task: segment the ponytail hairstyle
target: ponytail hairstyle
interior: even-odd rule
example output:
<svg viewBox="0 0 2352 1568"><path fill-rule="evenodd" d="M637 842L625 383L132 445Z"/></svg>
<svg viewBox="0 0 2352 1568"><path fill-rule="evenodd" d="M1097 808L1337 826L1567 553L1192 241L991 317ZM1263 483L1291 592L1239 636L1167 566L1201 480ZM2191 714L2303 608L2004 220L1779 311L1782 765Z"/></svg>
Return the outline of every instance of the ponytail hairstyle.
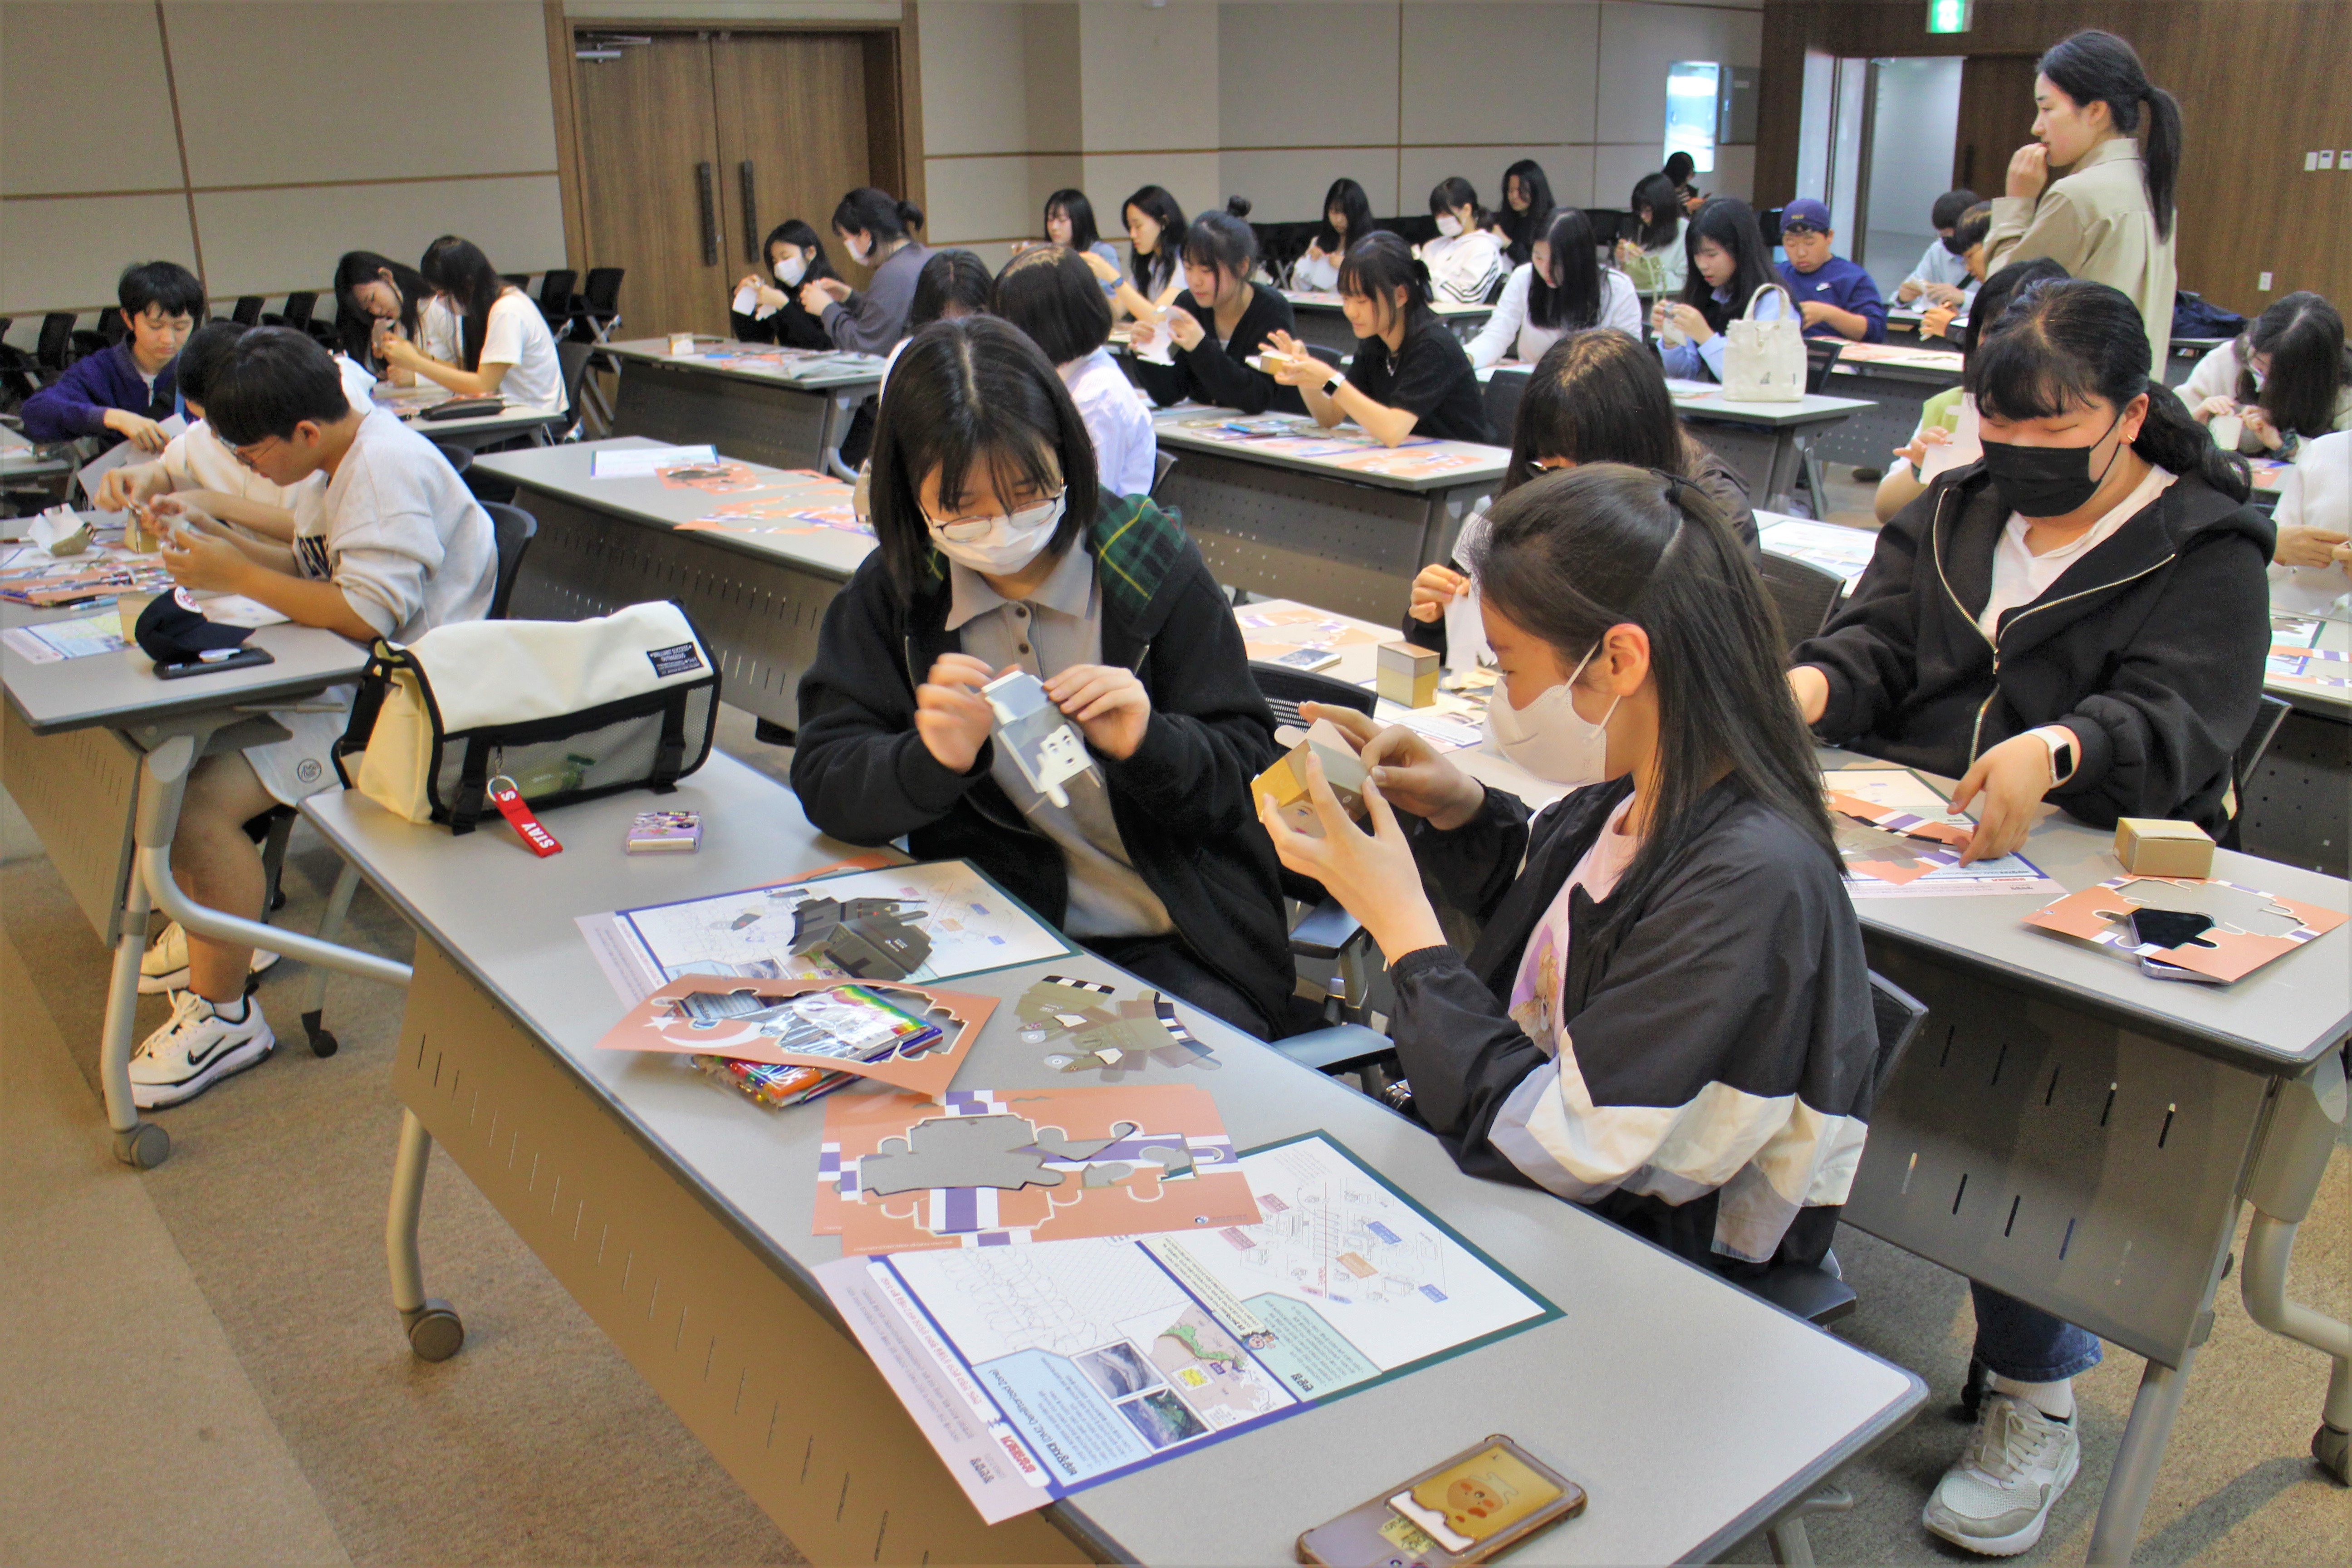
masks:
<svg viewBox="0 0 2352 1568"><path fill-rule="evenodd" d="M418 272L433 288L456 300L461 316L461 353L464 370L478 372L490 310L509 286L484 253L470 241L458 237L444 236L433 242L422 258Z"/></svg>
<svg viewBox="0 0 2352 1568"><path fill-rule="evenodd" d="M2137 132L2142 104L2149 110L2149 125L2144 157L2145 187L2159 239L2170 239L2175 212L2175 196L2183 146L2180 108L2171 94L2149 82L2140 58L2127 41L2109 32L2088 28L2075 33L2042 54L2036 70L2080 107L2098 100L2107 103L2116 132L2127 137Z"/></svg>
<svg viewBox="0 0 2352 1568"><path fill-rule="evenodd" d="M1047 225L1057 211L1068 220L1071 229L1071 248L1079 252L1088 251L1102 240L1090 200L1076 188L1065 188L1052 193L1045 201L1042 214Z"/></svg>
<svg viewBox="0 0 2352 1568"><path fill-rule="evenodd" d="M334 274L333 286L337 307L336 330L345 355L364 365L372 363L375 317L360 303L355 291L362 286L389 280L401 301L397 321L404 336L413 343L418 337L418 311L433 292L433 286L415 268L373 252L352 251L340 257Z"/></svg>
<svg viewBox="0 0 2352 1568"><path fill-rule="evenodd" d="M1474 216L1470 227L1472 231L1488 227L1493 216L1479 204L1475 187L1465 179L1458 175L1441 180L1429 193L1429 208L1432 217L1467 205L1473 209Z"/></svg>
<svg viewBox="0 0 2352 1568"><path fill-rule="evenodd" d="M2352 384L2352 357L2347 357L2344 323L2336 307L2320 294L2299 290L2284 297L2265 309L2235 344L2241 366L2235 395L2240 403L2259 403L2278 427L2308 438L2326 434L2335 429L2336 409L2344 386ZM2252 359L2257 353L2269 356L2269 367L2259 393L2252 374Z"/></svg>
<svg viewBox="0 0 2352 1568"><path fill-rule="evenodd" d="M909 334L936 321L986 312L991 309L994 282L980 257L966 248L941 249L927 257L919 271L908 310L908 328Z"/></svg>
<svg viewBox="0 0 2352 1568"><path fill-rule="evenodd" d="M1497 493L1504 497L1541 477L1533 466L1540 458L1563 458L1576 464L1615 463L1688 477L1697 457L1672 401L1658 359L1644 344L1619 331L1601 328L1563 337L1548 349L1534 367L1515 415L1510 464Z"/></svg>
<svg viewBox="0 0 2352 1568"><path fill-rule="evenodd" d="M1788 685L1780 624L1748 554L1715 505L1681 476L1604 461L1527 482L1495 503L1468 563L1485 605L1551 647L1564 667L1575 667L1616 626L1631 623L1646 633L1658 705L1657 784L1645 834L1612 900L1611 926L1638 915L1683 859L1706 822L1708 795L1721 784L1785 818L1843 876L1811 742Z"/></svg>
<svg viewBox="0 0 2352 1568"><path fill-rule="evenodd" d="M1130 270L1139 291L1152 297L1175 276L1182 253L1188 227L1184 213L1171 194L1155 184L1139 188L1121 205L1122 226L1130 208L1157 223L1160 232L1153 252L1148 255L1138 250L1130 256Z"/></svg>
<svg viewBox="0 0 2352 1568"><path fill-rule="evenodd" d="M1189 264L1218 271L1234 279L1247 281L1255 268L1259 253L1255 229L1244 221L1254 204L1239 195L1229 197L1223 211L1199 215L1190 224L1181 250L1183 260Z"/></svg>
<svg viewBox="0 0 2352 1568"><path fill-rule="evenodd" d="M936 588L946 574L919 499L924 479L937 469L941 503L952 517L968 494L973 471L984 467L999 498L1063 492L1066 510L1046 550L1058 556L1092 526L1102 506L1093 442L1061 376L1031 338L996 316L976 315L939 321L917 332L900 352L876 423L870 473L870 513L884 566L906 604ZM1084 273L1098 302L1102 297L1092 274L1067 253L1059 253Z"/></svg>
<svg viewBox="0 0 2352 1568"><path fill-rule="evenodd" d="M994 282L993 312L1026 334L1057 367L1084 359L1105 345L1113 324L1110 305L1095 276L1075 251L1049 246L1026 249L1012 258Z"/></svg>
<svg viewBox="0 0 2352 1568"><path fill-rule="evenodd" d="M1974 396L1976 390L1974 371L1979 342L1994 330L2013 299L2032 285L2045 280L2068 279L2071 275L2063 265L2049 258L2038 258L2007 266L1980 284L1969 308L1969 314L1959 341L1963 360L1962 383L1964 394Z"/></svg>
<svg viewBox="0 0 2352 1568"><path fill-rule="evenodd" d="M1628 203L1637 225L1636 243L1641 249L1655 254L1675 241L1677 226L1685 216L1676 182L1662 171L1643 176L1633 188ZM1649 223L1641 225L1641 210L1646 206L1652 215Z"/></svg>
<svg viewBox="0 0 2352 1568"><path fill-rule="evenodd" d="M2251 495L2250 467L2237 453L2222 453L2173 391L2147 375L2150 353L2139 309L2119 289L2086 279L2063 279L2035 282L2016 294L1990 335L1979 341L1974 369L1978 405L1984 416L2009 421L2052 417L2101 400L2119 411L2146 393L2149 410L2132 447L2141 458L2177 475L2193 475L2241 504Z"/></svg>
<svg viewBox="0 0 2352 1568"><path fill-rule="evenodd" d="M1729 321L1742 316L1758 289L1781 283L1774 269L1754 211L1743 200L1719 196L1705 203L1690 219L1685 237L1686 277L1681 302L1699 310L1714 331L1720 332ZM1696 252L1701 241L1711 241L1733 256L1736 265L1727 301L1719 304L1696 262Z"/></svg>
<svg viewBox="0 0 2352 1568"><path fill-rule="evenodd" d="M789 244L810 252L803 275L803 282L821 278L838 277L831 264L823 241L814 229L803 220L794 218L783 221L770 231L762 244L762 254L772 277L776 247Z"/></svg>
<svg viewBox="0 0 2352 1568"><path fill-rule="evenodd" d="M1555 210L1555 200L1544 171L1534 160L1523 159L1511 163L1505 172L1499 196L1501 205L1497 216L1515 261L1528 260L1534 243L1546 234L1548 216ZM1516 179L1530 198L1524 212L1511 207L1510 185Z"/></svg>
<svg viewBox="0 0 2352 1568"><path fill-rule="evenodd" d="M1534 231L1549 250L1549 274L1533 267L1532 259L1527 307L1530 322L1540 328L1576 331L1594 326L1600 320L1603 303L1603 276L1596 256L1596 240L1590 222L1581 210L1565 206L1549 214L1545 226Z"/></svg>
<svg viewBox="0 0 2352 1568"><path fill-rule="evenodd" d="M1371 299L1380 308L1383 326L1392 324L1400 311L1408 330L1429 313L1426 274L1402 237L1387 231L1378 231L1350 244L1339 269L1336 286L1339 293ZM1402 307L1394 304L1399 287L1405 290Z"/></svg>
<svg viewBox="0 0 2352 1568"><path fill-rule="evenodd" d="M870 186L855 188L843 195L831 218L832 227L845 237L852 232L865 232L872 247L868 266L882 259L879 254L888 245L911 238L910 231L923 227L926 216L919 205L897 199L885 191Z"/></svg>
<svg viewBox="0 0 2352 1568"><path fill-rule="evenodd" d="M1343 176L1330 184L1318 213L1315 242L1326 253L1340 252L1370 232L1371 217L1368 196L1359 183ZM1328 215L1334 207L1340 210L1348 225L1344 237L1331 226Z"/></svg>

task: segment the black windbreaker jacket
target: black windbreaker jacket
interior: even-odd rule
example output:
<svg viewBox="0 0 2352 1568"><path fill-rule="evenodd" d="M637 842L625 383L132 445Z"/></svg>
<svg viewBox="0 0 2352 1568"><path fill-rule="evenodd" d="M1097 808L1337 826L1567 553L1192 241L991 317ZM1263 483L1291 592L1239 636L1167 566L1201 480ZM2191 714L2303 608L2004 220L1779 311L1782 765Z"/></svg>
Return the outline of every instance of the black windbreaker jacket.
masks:
<svg viewBox="0 0 2352 1568"><path fill-rule="evenodd" d="M1979 463L1945 477L1883 528L1870 565L1828 627L1793 651L1791 664L1819 667L1828 678L1829 703L1815 731L1822 739L1932 773L1958 776L1989 747L2044 724L2065 723L2083 742L2075 773L2048 797L2081 821L2104 828L2126 816L2193 819L2217 834L2228 820L2232 753L2256 715L2269 637L2267 566L2275 540L2273 522L2252 504L2234 501L2192 473L2180 476L2156 500L2070 566L2037 600L2005 612L1991 639L1976 624L1990 595L1994 552L2009 515Z"/></svg>

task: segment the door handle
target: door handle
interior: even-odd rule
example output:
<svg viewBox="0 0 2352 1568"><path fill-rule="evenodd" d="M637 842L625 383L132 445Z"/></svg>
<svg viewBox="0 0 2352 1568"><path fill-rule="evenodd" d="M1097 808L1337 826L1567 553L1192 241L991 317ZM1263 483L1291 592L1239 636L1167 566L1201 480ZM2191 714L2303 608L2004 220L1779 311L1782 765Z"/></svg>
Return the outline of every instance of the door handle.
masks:
<svg viewBox="0 0 2352 1568"><path fill-rule="evenodd" d="M756 220L756 194L754 166L751 160L745 159L739 165L739 173L744 257L746 262L756 267L761 264Z"/></svg>
<svg viewBox="0 0 2352 1568"><path fill-rule="evenodd" d="M714 173L711 163L702 162L696 165L700 222L702 258L704 266L716 266L720 258L715 207Z"/></svg>

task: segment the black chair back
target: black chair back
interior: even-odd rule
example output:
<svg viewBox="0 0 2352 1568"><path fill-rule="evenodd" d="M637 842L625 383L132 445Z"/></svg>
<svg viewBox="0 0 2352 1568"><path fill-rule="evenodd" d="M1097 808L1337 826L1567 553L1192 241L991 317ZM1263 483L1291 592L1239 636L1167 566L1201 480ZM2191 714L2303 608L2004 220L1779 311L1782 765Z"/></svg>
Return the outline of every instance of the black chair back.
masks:
<svg viewBox="0 0 2352 1568"><path fill-rule="evenodd" d="M1523 369L1497 369L1492 373L1485 387L1485 402L1489 422L1502 445L1509 446L1513 442L1517 407L1531 382L1530 373Z"/></svg>
<svg viewBox="0 0 2352 1568"><path fill-rule="evenodd" d="M315 310L317 297L316 292L297 292L289 295L283 315L288 325L299 328L307 328Z"/></svg>
<svg viewBox="0 0 2352 1568"><path fill-rule="evenodd" d="M538 302L542 315L551 328L561 325L570 315L578 275L574 269L551 269L542 275Z"/></svg>
<svg viewBox="0 0 2352 1568"><path fill-rule="evenodd" d="M49 312L43 317L35 349L35 360L43 370L54 373L66 369L76 317L70 312Z"/></svg>
<svg viewBox="0 0 2352 1568"><path fill-rule="evenodd" d="M1825 392L1827 380L1841 356L1844 344L1839 340L1819 337L1809 337L1804 340L1808 362L1805 389L1808 394L1820 394Z"/></svg>
<svg viewBox="0 0 2352 1568"><path fill-rule="evenodd" d="M1164 449L1160 449L1155 452L1154 468L1154 476L1149 494L1156 497L1170 472L1178 461L1175 455Z"/></svg>
<svg viewBox="0 0 2352 1568"><path fill-rule="evenodd" d="M1874 1074L1872 1099L1874 1109L1878 1096L1884 1092L1903 1058L1927 1020L1927 1006L1873 971L1869 975L1874 1018L1879 1042Z"/></svg>
<svg viewBox="0 0 2352 1568"><path fill-rule="evenodd" d="M625 269L620 268L595 268L589 270L583 297L591 312L600 315L609 315L616 310L618 293L625 276Z"/></svg>
<svg viewBox="0 0 2352 1568"><path fill-rule="evenodd" d="M436 441L431 443L456 472L462 476L469 469L475 453L471 448L454 443Z"/></svg>
<svg viewBox="0 0 2352 1568"><path fill-rule="evenodd" d="M493 596L486 619L505 619L509 603L527 549L536 533L537 524L533 515L512 504L484 500L480 503L492 521L497 548L498 567Z"/></svg>
<svg viewBox="0 0 2352 1568"><path fill-rule="evenodd" d="M2254 779L2263 756L2293 707L2287 701L2265 694L2260 697L2256 716L2233 753L2232 769L2234 808L2231 818L2216 840L2221 847L2236 850L2243 848L2242 828L2253 792Z"/></svg>
<svg viewBox="0 0 2352 1568"><path fill-rule="evenodd" d="M567 415L575 422L582 413L581 392L594 352L593 343L561 338L555 344L559 359Z"/></svg>
<svg viewBox="0 0 2352 1568"><path fill-rule="evenodd" d="M231 311L231 320L241 324L250 327L259 324L262 310L265 301L262 296L241 296L236 301Z"/></svg>
<svg viewBox="0 0 2352 1568"><path fill-rule="evenodd" d="M1252 660L1249 667L1254 682L1274 714L1277 725L1307 726L1297 710L1303 701L1346 708L1370 716L1375 710L1376 693L1331 676Z"/></svg>
<svg viewBox="0 0 2352 1568"><path fill-rule="evenodd" d="M1780 615L1785 647L1791 650L1821 630L1834 610L1843 586L1843 580L1823 568L1769 551L1763 552L1760 565L1765 586Z"/></svg>
<svg viewBox="0 0 2352 1568"><path fill-rule="evenodd" d="M121 342L128 333L128 326L119 310L105 310L100 312L98 319L98 333L103 344L109 348Z"/></svg>

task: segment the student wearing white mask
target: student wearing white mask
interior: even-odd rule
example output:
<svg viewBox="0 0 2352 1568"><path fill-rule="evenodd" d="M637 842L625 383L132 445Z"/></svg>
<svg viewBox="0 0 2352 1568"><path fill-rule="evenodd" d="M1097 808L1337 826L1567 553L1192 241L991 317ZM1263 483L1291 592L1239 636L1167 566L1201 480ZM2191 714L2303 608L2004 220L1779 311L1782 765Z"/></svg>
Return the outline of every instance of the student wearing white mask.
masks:
<svg viewBox="0 0 2352 1568"><path fill-rule="evenodd" d="M762 250L768 260L768 271L750 273L737 283L730 310L731 328L737 340L821 351L832 343L820 319L803 308L800 297L807 283L837 277L820 237L809 224L795 218L779 224L768 235ZM752 310L742 310L748 294Z"/></svg>
<svg viewBox="0 0 2352 1568"><path fill-rule="evenodd" d="M930 251L913 237L910 231L924 226L922 208L872 187L859 187L842 196L831 224L851 263L873 269L866 289L855 289L839 278L812 278L800 287L801 307L819 320L832 346L853 352L885 353L907 334L907 322L919 272Z"/></svg>
<svg viewBox="0 0 2352 1568"><path fill-rule="evenodd" d="M1485 303L1505 281L1510 270L1507 238L1490 226L1496 221L1478 203L1475 190L1467 180L1455 175L1441 182L1430 192L1429 205L1438 236L1417 247L1414 255L1425 265L1434 296L1439 302Z"/></svg>
<svg viewBox="0 0 2352 1568"><path fill-rule="evenodd" d="M994 316L969 316L925 327L900 354L877 424L869 497L878 547L826 611L816 656L803 683L792 784L810 821L835 837L875 846L904 837L918 858L967 858L1065 933L1175 996L1260 1037L1285 1032L1294 984L1277 866L1249 797L1248 783L1280 753L1228 604L1183 530L1142 496L1113 497L1100 489L1094 445L1063 377L1027 335ZM1034 676L1082 738L1091 767L1063 784L1066 805L1037 793L992 731L992 711L979 688L1015 668Z"/></svg>
<svg viewBox="0 0 2352 1568"><path fill-rule="evenodd" d="M1319 881L1364 923L1388 959L1396 996L1390 1028L1420 1116L1471 1173L1539 1185L1715 1271L1738 1279L1774 1263L1823 1258L1865 1136L1877 1043L1863 949L1807 736L1782 682L1780 641L1748 553L1705 497L1681 477L1604 462L1535 480L1497 502L1471 563L1500 674L1489 709L1503 754L1571 793L1539 812L1463 773L1413 731L1317 706L1350 733L1370 769L1367 832L1346 818L1314 762L1308 784L1324 837L1299 836L1269 810L1261 816L1286 868ZM1484 926L1466 956L1447 944L1426 888Z"/></svg>

